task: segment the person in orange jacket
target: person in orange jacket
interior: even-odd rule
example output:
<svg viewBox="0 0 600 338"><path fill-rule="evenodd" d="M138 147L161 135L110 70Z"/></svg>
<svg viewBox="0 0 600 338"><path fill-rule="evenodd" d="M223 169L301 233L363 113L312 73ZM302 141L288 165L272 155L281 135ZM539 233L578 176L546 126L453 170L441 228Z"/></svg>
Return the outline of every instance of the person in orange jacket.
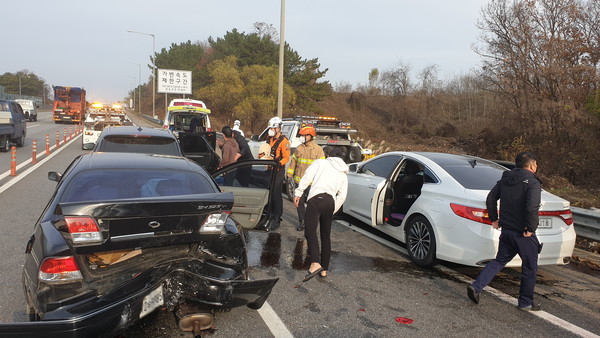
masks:
<svg viewBox="0 0 600 338"><path fill-rule="evenodd" d="M308 167L317 159L325 159L325 155L323 149L313 141L316 136L316 131L314 127L310 125L308 125L301 128L299 132L301 144L296 149L291 159L287 172L288 180L294 180L296 186L297 186ZM296 231L303 231L304 227L305 205L310 188L309 186L304 192L300 200L297 210L299 223L296 227Z"/></svg>
<svg viewBox="0 0 600 338"><path fill-rule="evenodd" d="M285 165L290 159L290 141L281 133L282 120L278 117L274 117L269 120L268 127L269 128L267 142L271 147L271 151L270 156L278 163L275 182L276 192L280 191L283 184L285 173ZM274 193L271 197L272 211L272 217L269 222L266 229L270 231L277 229L280 225L281 219L283 212L283 198L281 193Z"/></svg>

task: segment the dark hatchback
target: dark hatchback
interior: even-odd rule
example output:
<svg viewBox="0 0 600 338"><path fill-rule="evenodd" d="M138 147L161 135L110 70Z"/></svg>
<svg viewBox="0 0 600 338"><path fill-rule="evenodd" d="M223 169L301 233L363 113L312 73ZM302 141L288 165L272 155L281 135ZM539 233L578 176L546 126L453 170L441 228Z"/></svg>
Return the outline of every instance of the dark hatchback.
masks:
<svg viewBox="0 0 600 338"><path fill-rule="evenodd" d="M176 156L184 156L196 162L205 168L210 173L214 172L218 166L220 159L215 150L216 144L216 132L199 132L195 133L185 132L172 132L167 129L153 128L134 126L109 126L104 128L98 139L93 151L98 152L117 152L140 153L149 153Z"/></svg>
<svg viewBox="0 0 600 338"><path fill-rule="evenodd" d="M161 306L178 312L180 329L197 332L212 326L212 311L246 305L253 309L261 308L278 279L250 280L248 273L244 229L263 227L269 219L270 209L268 202L273 189L273 161L256 160L233 164L210 176L203 168L186 158L149 154L127 153L92 153L77 157L62 175L51 171L48 178L58 182L55 192L38 221L27 245L23 276L23 284L32 322L0 324L0 336L113 336ZM250 185L242 187L235 178L229 186L220 186L216 183L242 169L247 173L250 166Z"/></svg>

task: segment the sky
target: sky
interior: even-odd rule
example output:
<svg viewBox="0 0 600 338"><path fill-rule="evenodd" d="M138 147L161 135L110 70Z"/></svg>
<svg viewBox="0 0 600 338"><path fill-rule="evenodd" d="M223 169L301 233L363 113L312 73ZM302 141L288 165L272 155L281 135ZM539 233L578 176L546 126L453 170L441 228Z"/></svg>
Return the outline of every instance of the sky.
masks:
<svg viewBox="0 0 600 338"><path fill-rule="evenodd" d="M235 28L240 31L252 34L256 21L271 24L279 31L280 27L281 0L172 0L168 1L146 0L2 0L0 25L3 49L0 53L0 74L28 70L43 78L49 85L80 86L86 88L88 101L112 102L123 99L138 84L140 67L142 83L150 79L149 58L153 51L152 36L126 32L130 30L155 35L155 51L167 48L173 43L205 41L210 37L218 38ZM322 70L328 68L325 79L335 86L346 82L356 87L367 83L370 69L388 70L402 62L411 65L413 76L428 65L438 64L439 79L449 79L478 67L481 58L471 49L481 32L475 27L482 7L490 0L467 0L453 1L431 0L374 0L368 1L342 0L286 0L285 5L285 41L305 59L318 58Z"/></svg>

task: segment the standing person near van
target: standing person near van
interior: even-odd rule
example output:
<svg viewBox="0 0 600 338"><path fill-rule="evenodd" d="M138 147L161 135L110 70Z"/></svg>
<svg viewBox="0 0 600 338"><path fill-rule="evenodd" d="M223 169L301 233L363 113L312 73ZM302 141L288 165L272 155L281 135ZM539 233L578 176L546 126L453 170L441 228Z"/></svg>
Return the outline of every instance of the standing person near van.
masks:
<svg viewBox="0 0 600 338"><path fill-rule="evenodd" d="M271 202L273 210L272 217L267 226L267 230L270 231L274 230L280 226L281 218L283 211L283 198L281 193L279 193L284 181L285 169L285 165L290 159L290 141L281 133L282 120L278 117L274 117L269 120L268 127L268 137L266 141L271 147L271 157L278 162L275 174L276 178L274 183L277 191L271 197Z"/></svg>
<svg viewBox="0 0 600 338"><path fill-rule="evenodd" d="M312 126L303 126L299 132L301 144L297 147L291 159L287 172L288 179L293 179L296 186L299 183L307 168L317 159L325 159L325 155L323 149L313 141L316 135L316 129ZM296 231L303 231L304 229L305 204L310 190L310 185L304 192L300 199L297 209L298 217L299 221L296 227Z"/></svg>
<svg viewBox="0 0 600 338"><path fill-rule="evenodd" d="M340 158L342 154L341 150L335 148L327 154L329 158L316 160L307 169L295 191L294 203L298 208L300 199L307 187L311 184L311 189L308 195L305 223L305 236L308 246L310 264L309 269L303 280L304 283L318 274L322 277L326 277L329 267L331 252L331 243L330 234L334 213L340 209L346 198L348 186L347 173L349 169L346 163ZM321 250L319 250L319 237L321 241ZM317 227L319 227L320 236L317 235Z"/></svg>
<svg viewBox="0 0 600 338"><path fill-rule="evenodd" d="M222 156L219 168L224 167L237 161L240 155L240 150L238 144L233 137L233 133L232 129L228 126L224 126L222 129L223 136L225 141L222 148ZM225 186L232 186L235 178L235 172L224 175L225 182Z"/></svg>
<svg viewBox="0 0 600 338"><path fill-rule="evenodd" d="M236 132L237 132L243 137L245 136L243 131L241 129L241 122L240 120L236 120L235 119L234 124L232 129Z"/></svg>
<svg viewBox="0 0 600 338"><path fill-rule="evenodd" d="M240 132L242 130L237 130L232 128L233 132L233 137L238 144L240 151L240 156L237 161L253 160L254 158L251 151L247 141ZM248 166L249 167L240 168L236 170L236 178L242 187L249 187L251 177L252 173L252 167Z"/></svg>

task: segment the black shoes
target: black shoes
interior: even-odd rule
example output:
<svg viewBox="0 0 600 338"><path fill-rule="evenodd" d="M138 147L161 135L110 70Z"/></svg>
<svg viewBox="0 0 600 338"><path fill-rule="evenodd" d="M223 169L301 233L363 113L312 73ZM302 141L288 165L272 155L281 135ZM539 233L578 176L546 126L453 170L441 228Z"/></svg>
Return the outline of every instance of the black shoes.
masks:
<svg viewBox="0 0 600 338"><path fill-rule="evenodd" d="M517 306L518 309L524 311L528 312L533 311L539 311L541 310L541 306L540 305L536 303L532 303L532 305L527 306L523 307Z"/></svg>
<svg viewBox="0 0 600 338"><path fill-rule="evenodd" d="M266 227L266 231L273 231L277 229L280 225L280 219L272 218L269 222Z"/></svg>
<svg viewBox="0 0 600 338"><path fill-rule="evenodd" d="M296 230L299 231L303 231L305 226L304 225L303 221L300 221L298 225L296 225Z"/></svg>
<svg viewBox="0 0 600 338"><path fill-rule="evenodd" d="M468 297L473 303L478 304L479 304L479 292L478 294L472 285L469 285L467 288L467 293Z"/></svg>

